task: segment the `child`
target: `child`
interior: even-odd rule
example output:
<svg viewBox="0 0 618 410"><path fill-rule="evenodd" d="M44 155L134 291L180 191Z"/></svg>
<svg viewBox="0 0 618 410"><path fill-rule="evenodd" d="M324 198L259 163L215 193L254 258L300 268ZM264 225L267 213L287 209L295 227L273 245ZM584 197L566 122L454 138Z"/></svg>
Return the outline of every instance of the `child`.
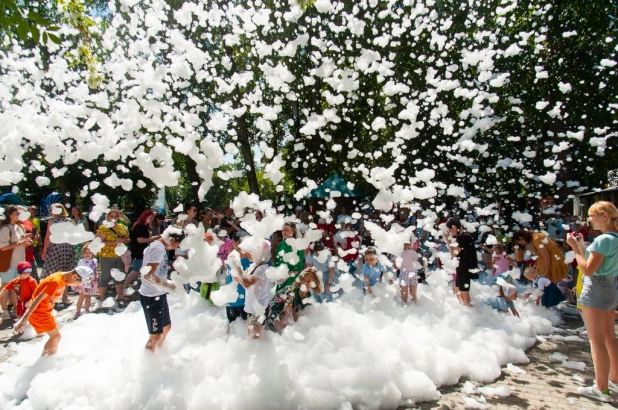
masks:
<svg viewBox="0 0 618 410"><path fill-rule="evenodd" d="M365 262L362 268L362 272L364 284L364 292L368 293L371 295L373 295L372 287L380 280L382 276L387 270L378 260L377 251L374 247L369 247L365 252L364 256Z"/></svg>
<svg viewBox="0 0 618 410"><path fill-rule="evenodd" d="M22 317L26 311L26 305L30 300L36 289L37 285L36 280L30 276L33 268L29 262L20 262L17 266L18 277L10 281L0 292L0 297L4 297L4 294L12 290L12 303L14 307L18 318ZM0 324L2 321L0 318Z"/></svg>
<svg viewBox="0 0 618 410"><path fill-rule="evenodd" d="M519 313L515 308L513 301L517 299L518 293L517 287L513 285L508 283L504 280L502 278L498 278L497 282L499 286L499 296L495 298L488 299L485 303L490 306L494 309L500 312L507 313L510 308L512 315L519 317Z"/></svg>
<svg viewBox="0 0 618 410"><path fill-rule="evenodd" d="M402 301L406 304L408 303L408 293L412 298L413 303L417 305L417 286L419 282L419 271L423 267L418 263L419 257L416 251L419 243L415 242L414 250L410 240L409 240L404 243L404 249L401 254L401 258L396 259L396 268L400 270L400 288Z"/></svg>
<svg viewBox="0 0 618 410"><path fill-rule="evenodd" d="M317 241L311 245L310 252L306 255L305 268L314 267L322 279L322 283L324 288L322 293L318 295L314 295L314 298L318 303L332 301L332 295L330 291L331 286L335 283L335 270L331 252L327 249L322 241Z"/></svg>
<svg viewBox="0 0 618 410"><path fill-rule="evenodd" d="M251 263L250 259L239 251L240 237L236 231L231 235L234 245L234 249L229 254L227 258L227 268L226 283L228 284L234 282L238 283L237 288L238 296L237 301L226 304L226 314L229 324L233 322L239 317L243 320L247 321L247 314L244 309L245 307L245 289L233 274L233 271L239 266L243 272L248 269Z"/></svg>
<svg viewBox="0 0 618 410"><path fill-rule="evenodd" d="M82 259L79 259L78 266L85 266L90 268L93 272L92 281L73 288L79 295L74 318L75 319L79 318L81 314L81 308L84 301L85 301L85 312L90 312L91 298L94 294L95 297L98 293L97 279L97 261L94 257L94 255L89 248L89 243L85 243L82 248Z"/></svg>
<svg viewBox="0 0 618 410"><path fill-rule="evenodd" d="M545 277L539 276L536 268L529 267L524 270L524 275L528 280L532 281L532 286L538 288L541 294L537 298L535 302L537 304L549 308L557 305L565 299L565 297L555 284ZM528 294L524 296L530 295Z"/></svg>
<svg viewBox="0 0 618 410"><path fill-rule="evenodd" d="M311 296L311 291L320 296L322 289L318 272L315 268L310 267L303 270L297 277L293 284L286 286L279 290L270 302L266 311L266 324L271 331L279 331L284 329L291 319L298 321L298 312L305 307L303 300Z"/></svg>
<svg viewBox="0 0 618 410"><path fill-rule="evenodd" d="M47 333L50 337L44 346L42 356L52 355L56 353L61 336L54 318L53 313L54 304L58 297L62 296L65 288L67 285L71 286L89 282L93 273L91 269L85 266L78 266L74 270L66 272L58 272L50 275L41 281L34 292L32 302L23 316L16 324L14 328L15 333L22 333L29 322L38 334Z"/></svg>
<svg viewBox="0 0 618 410"><path fill-rule="evenodd" d="M240 272L239 266L234 268L236 269L232 273L240 284L245 288L245 303L244 310L247 314L248 335L255 340L261 336L264 320L263 316L266 308L270 300L270 295L271 283L265 273L268 268L268 262L270 259L270 243L265 239L254 237L248 237L242 241L238 248L249 254L249 258L253 263L246 272Z"/></svg>
<svg viewBox="0 0 618 410"><path fill-rule="evenodd" d="M509 256L504 254L505 250L505 244L499 243L493 246L493 250L494 254L492 260L492 265L494 269L494 277L497 277L505 272L509 271L510 267L517 267L517 263Z"/></svg>

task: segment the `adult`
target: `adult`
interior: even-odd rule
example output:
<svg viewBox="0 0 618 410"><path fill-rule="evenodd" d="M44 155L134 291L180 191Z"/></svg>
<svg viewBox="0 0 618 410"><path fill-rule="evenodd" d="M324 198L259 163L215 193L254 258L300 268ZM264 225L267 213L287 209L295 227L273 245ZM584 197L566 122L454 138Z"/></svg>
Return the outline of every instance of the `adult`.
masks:
<svg viewBox="0 0 618 410"><path fill-rule="evenodd" d="M616 339L614 330L615 318L615 310L618 303L618 291L616 287L616 279L618 275L618 209L612 203L605 201L599 201L591 206L588 213L592 226L602 232L589 246L585 248L583 235L575 233L570 233L567 238L567 243L572 247L580 269L584 276L580 300L582 308L582 313L588 334L596 379L596 385L577 388L580 393L604 402L610 402L609 389L618 393L618 343Z"/></svg>
<svg viewBox="0 0 618 410"><path fill-rule="evenodd" d="M529 246L531 252L537 255L536 266L540 276L544 276L556 284L568 277L568 268L564 261L564 257L562 251L553 240L543 233L521 229L513 232L512 243L521 249Z"/></svg>
<svg viewBox="0 0 618 410"><path fill-rule="evenodd" d="M71 272L76 265L75 249L73 245L69 243L51 243L50 240L52 225L63 223L75 224L68 216L68 212L62 204L56 203L50 206L50 212L51 218L47 223L47 229L43 249L41 257L44 261L44 268L40 278L43 279L52 274L58 272ZM62 299L62 303L68 303L68 297L65 292Z"/></svg>
<svg viewBox="0 0 618 410"><path fill-rule="evenodd" d="M73 206L71 209L71 220L77 225L83 225L85 230L89 232L90 230L89 223L87 219L85 218L81 208L77 206ZM81 258L83 246L83 242L82 244L74 245L75 251L76 265Z"/></svg>
<svg viewBox="0 0 618 410"><path fill-rule="evenodd" d="M152 235L155 236L159 236L164 232L167 227L167 225L165 221L165 217L162 213L155 212L152 220L150 224L150 230Z"/></svg>
<svg viewBox="0 0 618 410"><path fill-rule="evenodd" d="M224 215L221 219L220 224L220 229L223 229L227 231L228 235L231 235L233 232L242 230L239 225L239 221L235 219L233 214L233 210L229 205L224 208Z"/></svg>
<svg viewBox="0 0 618 410"><path fill-rule="evenodd" d="M206 231L211 228L211 222L214 216L214 213L212 209L208 207L207 206L204 210L200 211L200 216L199 220L200 220L199 224L203 227L204 231Z"/></svg>
<svg viewBox="0 0 618 410"><path fill-rule="evenodd" d="M111 273L112 269L116 269L122 273L126 273L124 264L120 256L116 252L116 246L120 244L128 245L130 242L130 237L128 229L123 225L119 223L120 213L117 209L110 209L106 216L106 220L99 228L96 236L100 238L103 242L104 246L99 253L101 263L100 265L101 275L98 282L99 296L97 303L96 308L100 309L105 298L107 288L112 277ZM117 296L117 301L122 301L126 299L123 294L123 281L113 278Z"/></svg>
<svg viewBox="0 0 618 410"><path fill-rule="evenodd" d="M145 249L143 257L143 264L151 269L144 276L139 291L141 304L145 317L149 334L149 339L145 348L154 352L164 341L171 328L171 322L167 298L167 291L176 290L174 284L167 279L168 266L167 251L177 249L185 236L184 231L179 227L172 226L165 230L160 238L154 241Z"/></svg>
<svg viewBox="0 0 618 410"><path fill-rule="evenodd" d="M344 207L342 207L340 213L337 218L337 224L342 224L346 218L349 219L350 219L350 217L347 213L347 209Z"/></svg>
<svg viewBox="0 0 618 410"><path fill-rule="evenodd" d="M139 273L143 263L143 254L145 249L154 241L160 238L160 236L151 236L149 227L154 217L154 213L150 210L144 210L132 226L130 233L130 247L132 262L132 270L124 281L123 292L128 297L126 289L128 288Z"/></svg>
<svg viewBox="0 0 618 410"><path fill-rule="evenodd" d="M0 290L5 288L13 279L17 277L17 267L19 263L25 260L25 249L32 244L30 239L26 237L26 233L19 218L19 208L15 206L8 206L5 211L5 219L0 222L0 275L1 279L0 286ZM4 292L0 297L0 303L3 310L1 315L1 319L6 320L11 318L7 310L8 300L8 293Z"/></svg>
<svg viewBox="0 0 618 410"><path fill-rule="evenodd" d="M282 231L283 240L277 244L275 255L274 266L278 267L285 264L288 268L289 276L283 283L277 285L276 291L293 283L299 273L303 270L304 264L304 250L300 249L295 252L294 251L291 245L286 242L287 239L296 238L297 234L296 224L292 222L288 222L284 224Z"/></svg>
<svg viewBox="0 0 618 410"><path fill-rule="evenodd" d="M471 306L469 293L472 279L478 279L478 273L473 272L478 269L478 263L474 241L472 237L463 227L459 219L452 217L446 221L446 226L448 233L442 233L449 249L452 258L457 258L459 263L456 269L455 287L455 291L461 303L466 306ZM448 235L456 242L454 243Z"/></svg>
<svg viewBox="0 0 618 410"><path fill-rule="evenodd" d="M56 353L61 339L61 335L58 329L53 313L54 304L58 297L63 294L67 286L76 286L87 282L91 279L93 272L89 267L83 266L79 266L72 270L67 272L57 272L50 275L43 280L37 287L33 295L31 303L23 317L17 322L14 328L15 333L22 333L29 322L38 334L45 333L49 334L49 339L44 346L42 356L52 355Z"/></svg>

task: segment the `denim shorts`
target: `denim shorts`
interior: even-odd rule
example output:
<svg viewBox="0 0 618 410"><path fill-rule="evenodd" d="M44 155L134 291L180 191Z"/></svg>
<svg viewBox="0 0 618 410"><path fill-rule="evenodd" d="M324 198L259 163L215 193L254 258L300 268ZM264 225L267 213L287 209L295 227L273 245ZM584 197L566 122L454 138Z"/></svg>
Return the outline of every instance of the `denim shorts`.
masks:
<svg viewBox="0 0 618 410"><path fill-rule="evenodd" d="M133 259L133 266L132 270L135 271L140 272L141 269L143 264L143 259Z"/></svg>
<svg viewBox="0 0 618 410"><path fill-rule="evenodd" d="M615 309L618 304L618 290L616 277L608 276L585 276L583 279L583 285L580 297L580 302L582 306L607 311Z"/></svg>

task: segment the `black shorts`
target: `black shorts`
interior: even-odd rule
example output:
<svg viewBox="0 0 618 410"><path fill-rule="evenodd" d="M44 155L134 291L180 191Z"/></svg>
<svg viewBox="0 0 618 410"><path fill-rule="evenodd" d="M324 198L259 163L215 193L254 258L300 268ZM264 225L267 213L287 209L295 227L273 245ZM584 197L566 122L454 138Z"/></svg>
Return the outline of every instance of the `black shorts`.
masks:
<svg viewBox="0 0 618 410"><path fill-rule="evenodd" d="M167 295L165 294L159 296L153 297L144 296L140 294L140 300L145 316L149 334L162 334L163 328L171 324L169 309L167 301Z"/></svg>
<svg viewBox="0 0 618 410"><path fill-rule="evenodd" d="M244 306L230 307L232 306L226 306L226 314L229 322L231 323L233 322L239 317L246 321L247 319L247 314L244 310Z"/></svg>
<svg viewBox="0 0 618 410"><path fill-rule="evenodd" d="M456 273L456 287L460 290L458 291L469 292L470 290L470 285L472 277L470 270L465 268L461 269L457 268Z"/></svg>

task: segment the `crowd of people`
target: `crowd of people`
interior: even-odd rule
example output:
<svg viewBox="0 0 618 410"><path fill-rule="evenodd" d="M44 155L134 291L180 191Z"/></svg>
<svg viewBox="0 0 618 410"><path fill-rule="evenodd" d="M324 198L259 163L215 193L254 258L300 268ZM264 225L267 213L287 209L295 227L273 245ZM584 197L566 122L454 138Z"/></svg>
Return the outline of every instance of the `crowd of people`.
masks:
<svg viewBox="0 0 618 410"><path fill-rule="evenodd" d="M236 284L237 296L225 304L228 321L246 320L248 336L258 339L266 330L278 332L295 321L309 303L333 303L347 291L339 282L352 281L359 294L373 298L377 287L395 287L402 306L414 306L419 300L418 288L436 271L447 272L454 295L463 306L472 307L471 288L483 285L495 286L495 297L484 302L499 312L520 316L514 302L529 298L533 303L549 309L561 303L576 303L581 312L590 341L596 376L596 385L580 389L581 393L607 402L610 390L618 392L618 347L614 332L615 309L618 304L616 280L618 276L618 210L610 202L597 202L588 211L588 222L566 214L540 221L536 227L526 223L509 231L498 214L489 217L443 211L441 215L429 210L401 208L390 213L380 213L367 209L350 214L342 207L335 217L326 219L300 206L269 239L251 237L229 205L221 213L189 203L173 219L148 209L143 211L132 224L120 209L112 208L98 221L88 221L78 207L72 208L70 215L62 204L52 204L44 239L36 207L7 206L0 227L0 269L2 280L0 299L3 320L17 319L14 331L21 332L29 322L38 333L48 333L50 338L42 354L53 354L57 350L60 334L52 313L56 303L68 304L68 288L79 294L74 319L91 310L91 297L96 297L94 312L102 309L110 285L114 285L115 299L112 309L120 308L138 297L143 309L150 336L145 348L155 351L164 341L171 328L167 293L195 292L214 305L213 296L222 286ZM192 257L189 249L180 247L191 225L203 229L205 243L217 247L222 266L212 283L188 283L181 289L170 278L173 260ZM62 223L82 225L102 241L102 249L93 251L90 243L75 244L50 242L50 226ZM400 239L401 249L397 255L377 246L376 229ZM321 237L301 250L296 242L315 230L321 231ZM265 218L260 210L253 213L257 222Z"/></svg>

